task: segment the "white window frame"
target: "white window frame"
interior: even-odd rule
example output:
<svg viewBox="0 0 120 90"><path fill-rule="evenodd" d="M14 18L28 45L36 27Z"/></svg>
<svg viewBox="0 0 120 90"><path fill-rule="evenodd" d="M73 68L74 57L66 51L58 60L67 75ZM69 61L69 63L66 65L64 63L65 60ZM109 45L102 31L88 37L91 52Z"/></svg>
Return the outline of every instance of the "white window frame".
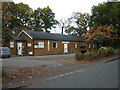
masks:
<svg viewBox="0 0 120 90"><path fill-rule="evenodd" d="M76 48L77 48L77 43L74 43L73 47Z"/></svg>

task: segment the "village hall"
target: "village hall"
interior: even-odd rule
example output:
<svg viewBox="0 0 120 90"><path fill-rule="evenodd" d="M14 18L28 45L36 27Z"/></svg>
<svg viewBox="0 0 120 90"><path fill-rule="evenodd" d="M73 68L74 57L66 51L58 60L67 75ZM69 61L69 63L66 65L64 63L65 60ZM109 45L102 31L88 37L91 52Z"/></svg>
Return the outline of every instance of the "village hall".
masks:
<svg viewBox="0 0 120 90"><path fill-rule="evenodd" d="M12 39L10 40L9 47L11 51L11 55L38 55L55 54L72 53L76 52L80 52L81 48L82 49L81 47L85 46L85 48L91 48L90 45L89 43L89 45L84 42L84 37L80 36L67 35L55 34L44 32L35 31L29 30L23 30L17 35L19 36L12 36Z"/></svg>

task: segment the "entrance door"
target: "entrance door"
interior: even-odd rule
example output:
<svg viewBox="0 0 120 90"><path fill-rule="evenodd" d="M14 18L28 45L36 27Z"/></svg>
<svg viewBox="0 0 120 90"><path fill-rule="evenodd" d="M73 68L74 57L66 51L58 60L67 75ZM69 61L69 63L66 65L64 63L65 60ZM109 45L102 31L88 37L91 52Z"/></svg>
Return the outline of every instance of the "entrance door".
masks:
<svg viewBox="0 0 120 90"><path fill-rule="evenodd" d="M68 53L68 44L64 44L64 53Z"/></svg>
<svg viewBox="0 0 120 90"><path fill-rule="evenodd" d="M18 55L22 55L22 43L17 43L17 45Z"/></svg>

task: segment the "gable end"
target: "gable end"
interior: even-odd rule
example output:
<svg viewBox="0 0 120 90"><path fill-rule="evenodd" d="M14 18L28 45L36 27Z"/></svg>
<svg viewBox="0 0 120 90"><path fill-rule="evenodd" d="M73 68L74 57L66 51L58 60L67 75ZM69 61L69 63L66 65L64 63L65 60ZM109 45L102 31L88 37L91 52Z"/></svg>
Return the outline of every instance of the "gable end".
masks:
<svg viewBox="0 0 120 90"><path fill-rule="evenodd" d="M31 39L33 39L33 37L31 37L28 33L23 30L19 33L18 37L19 36L23 33L24 33Z"/></svg>

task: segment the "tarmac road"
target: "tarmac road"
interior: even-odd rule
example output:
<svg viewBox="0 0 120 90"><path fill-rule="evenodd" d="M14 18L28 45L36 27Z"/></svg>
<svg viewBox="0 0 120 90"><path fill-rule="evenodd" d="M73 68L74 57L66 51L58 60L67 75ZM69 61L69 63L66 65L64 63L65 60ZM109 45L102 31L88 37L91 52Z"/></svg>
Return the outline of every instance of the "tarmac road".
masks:
<svg viewBox="0 0 120 90"><path fill-rule="evenodd" d="M67 73L63 74L60 75L52 78L50 78L43 83L39 83L39 82L35 85L33 85L26 88L118 88L118 60L113 61L108 63L105 63L97 65L93 65L92 67L82 69Z"/></svg>
<svg viewBox="0 0 120 90"><path fill-rule="evenodd" d="M4 87L2 88L20 88L24 86L26 87L24 88L67 88L74 88L81 87L79 88L93 87L115 87L119 86L115 83L115 86L111 85L110 81L111 82L116 82L118 81L118 66L117 62L116 61L108 62L109 61L114 60L119 57L117 56L113 56L111 57L107 57L103 59L97 61L93 63L83 64L76 64L65 66L60 66L57 70L53 70L48 72L43 73L41 77L41 75L37 77L27 79L24 81L19 81L11 80L7 82L4 82L2 86ZM62 60L62 63L69 63L74 61L74 57L73 54L68 54L66 55L55 55L39 56L31 57L33 56L21 57L14 57L7 59L8 58L3 59L2 65L3 64L3 69L7 69L8 68L4 68L5 66L9 66L9 67L11 71L15 69L16 68L22 68L19 66L30 67L41 65L49 65L60 64ZM110 85L111 86L102 85L104 84L103 82L105 81L109 83L106 85ZM116 62L116 63L111 64L112 62ZM102 83L101 86L99 86L100 84L101 83ZM93 86L91 85L96 84ZM87 86L85 85L86 83L87 85ZM107 62L109 63L104 63ZM105 72L104 70L105 68ZM104 81L101 81L102 80Z"/></svg>

